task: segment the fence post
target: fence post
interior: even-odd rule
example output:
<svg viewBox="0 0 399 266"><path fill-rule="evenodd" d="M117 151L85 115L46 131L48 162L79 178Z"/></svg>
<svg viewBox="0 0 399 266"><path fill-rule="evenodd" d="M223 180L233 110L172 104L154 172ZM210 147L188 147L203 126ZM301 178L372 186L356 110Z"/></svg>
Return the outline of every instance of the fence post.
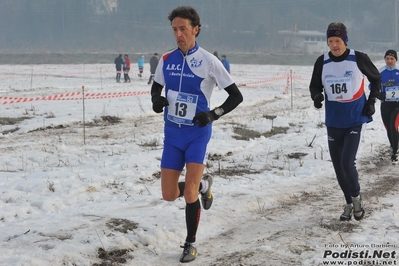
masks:
<svg viewBox="0 0 399 266"><path fill-rule="evenodd" d="M290 78L291 92L291 110L293 110L293 93L292 78L292 69L290 69Z"/></svg>
<svg viewBox="0 0 399 266"><path fill-rule="evenodd" d="M83 99L82 97L83 109L83 131L84 145L86 145L85 138L85 103L84 99L85 101L85 97L84 88L86 86L82 86L82 93L83 97L82 95Z"/></svg>

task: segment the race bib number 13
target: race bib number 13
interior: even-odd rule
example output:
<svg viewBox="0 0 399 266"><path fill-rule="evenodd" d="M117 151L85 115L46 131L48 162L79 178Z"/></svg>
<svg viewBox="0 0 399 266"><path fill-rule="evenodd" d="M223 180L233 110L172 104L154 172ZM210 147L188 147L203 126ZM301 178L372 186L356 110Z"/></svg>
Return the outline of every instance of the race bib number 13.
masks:
<svg viewBox="0 0 399 266"><path fill-rule="evenodd" d="M195 115L198 99L198 95L191 94L185 93L169 90L167 97L169 103L168 110L167 119L174 123L188 125L193 125L192 120Z"/></svg>

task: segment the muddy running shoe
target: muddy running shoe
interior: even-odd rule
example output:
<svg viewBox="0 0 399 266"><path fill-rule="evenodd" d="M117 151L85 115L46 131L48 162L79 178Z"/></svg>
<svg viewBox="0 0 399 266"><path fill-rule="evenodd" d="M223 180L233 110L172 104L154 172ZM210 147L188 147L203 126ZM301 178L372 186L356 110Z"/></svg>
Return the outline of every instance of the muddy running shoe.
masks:
<svg viewBox="0 0 399 266"><path fill-rule="evenodd" d="M356 197L352 197L353 207L354 210L353 213L354 218L359 221L360 220L364 217L365 210L364 209L363 202L361 196L362 195L360 195Z"/></svg>
<svg viewBox="0 0 399 266"><path fill-rule="evenodd" d="M208 182L208 188L206 192L201 193L201 201L203 209L208 210L211 206L213 202L213 196L211 191L211 187L213 183L213 177L210 175L205 175L202 179L206 182Z"/></svg>
<svg viewBox="0 0 399 266"><path fill-rule="evenodd" d="M394 154L391 156L391 160L392 164L397 164L399 160L398 159L398 154Z"/></svg>
<svg viewBox="0 0 399 266"><path fill-rule="evenodd" d="M192 261L196 258L197 254L197 250L195 246L193 244L185 242L187 243L180 247L184 249L182 254L180 258L180 262L183 263L191 262Z"/></svg>
<svg viewBox="0 0 399 266"><path fill-rule="evenodd" d="M347 221L351 220L351 219L353 212L353 204L346 204L344 208L344 210L340 217L340 220L343 221Z"/></svg>

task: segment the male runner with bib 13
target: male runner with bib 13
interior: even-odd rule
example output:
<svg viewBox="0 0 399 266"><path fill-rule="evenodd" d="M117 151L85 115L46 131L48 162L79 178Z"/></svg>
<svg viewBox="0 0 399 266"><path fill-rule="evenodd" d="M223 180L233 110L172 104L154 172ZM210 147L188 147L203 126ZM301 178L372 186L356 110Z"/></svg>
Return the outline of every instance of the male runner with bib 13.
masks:
<svg viewBox="0 0 399 266"><path fill-rule="evenodd" d="M168 16L173 32L178 47L162 55L159 61L151 90L153 109L156 113L164 112L164 145L161 163L161 183L163 199L171 202L183 195L187 206L185 210L187 233L180 262L189 262L195 259L197 255L197 249L195 244L197 228L200 218L201 206L199 198L200 192L202 207L206 210L210 208L213 200L211 189L213 178L209 174L203 177L208 143L211 137L212 129L212 122L236 108L243 100L242 94L220 61L212 54L198 46L196 39L201 30L200 17L194 8L187 6L181 6L174 9ZM210 99L216 83L229 94L223 104L210 111ZM184 183L178 181L184 167L186 167ZM160 95L165 87L165 96Z"/></svg>

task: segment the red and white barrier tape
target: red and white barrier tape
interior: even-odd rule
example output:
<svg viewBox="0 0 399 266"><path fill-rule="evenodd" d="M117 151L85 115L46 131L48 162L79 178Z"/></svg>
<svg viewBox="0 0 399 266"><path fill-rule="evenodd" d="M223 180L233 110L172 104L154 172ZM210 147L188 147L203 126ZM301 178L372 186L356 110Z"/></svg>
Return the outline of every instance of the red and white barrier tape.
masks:
<svg viewBox="0 0 399 266"><path fill-rule="evenodd" d="M0 105L19 103L27 102L42 101L50 101L55 100L59 101L72 100L83 100L83 92L71 92L73 93L58 94L50 96L28 97L20 97L0 96ZM85 93L84 98L87 99L94 99L115 98L132 96L149 95L151 91L131 91L129 92L105 92L89 93ZM79 95L81 97L75 97Z"/></svg>
<svg viewBox="0 0 399 266"><path fill-rule="evenodd" d="M260 84L265 83L272 82L285 79L288 76L287 75L275 77L270 78L257 81L242 83L237 84L237 86L246 86L254 84Z"/></svg>
<svg viewBox="0 0 399 266"><path fill-rule="evenodd" d="M0 105L19 103L27 102L56 100L58 101L83 100L83 91L75 92L53 95L49 96L27 97L22 97L0 96ZM284 94L288 92L288 88L290 84L290 79L298 81L306 81L310 79L298 76L294 76L290 73L286 74L286 75L268 78L256 81L246 82L237 84L237 86L242 87L250 87L257 84L261 84L266 83L273 82L286 79L286 86L284 92ZM150 94L150 91L135 91L133 92L105 92L89 93L85 93L85 99L97 99L112 98L133 96L148 95Z"/></svg>

